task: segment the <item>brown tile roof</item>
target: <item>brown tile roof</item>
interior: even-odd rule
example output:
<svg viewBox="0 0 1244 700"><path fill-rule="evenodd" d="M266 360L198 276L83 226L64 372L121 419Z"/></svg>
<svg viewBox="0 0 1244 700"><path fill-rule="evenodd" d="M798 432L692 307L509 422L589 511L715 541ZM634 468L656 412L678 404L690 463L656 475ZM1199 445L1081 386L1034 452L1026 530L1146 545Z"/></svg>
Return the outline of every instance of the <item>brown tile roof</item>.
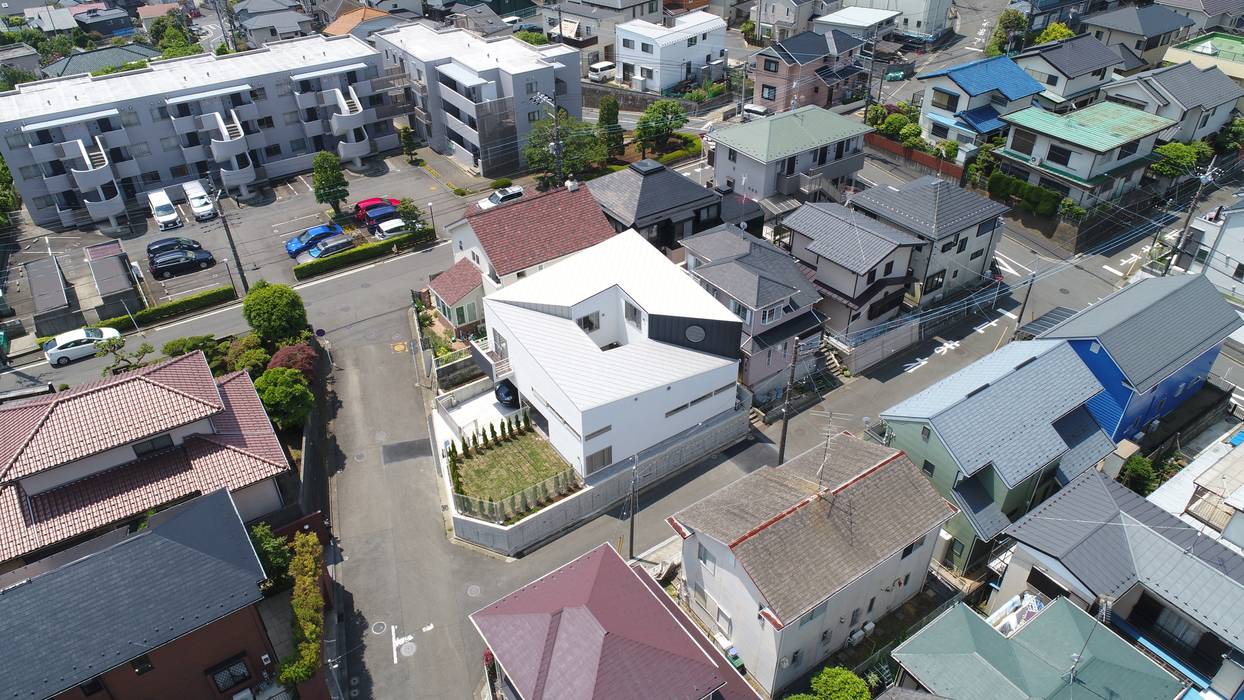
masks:
<svg viewBox="0 0 1244 700"><path fill-rule="evenodd" d="M96 382L15 404L0 406L0 475L0 482L23 477L167 431L211 416L224 410L222 398L202 353L194 353Z"/></svg>
<svg viewBox="0 0 1244 700"><path fill-rule="evenodd" d="M481 286L481 272L469 259L463 258L446 270L438 274L430 280L429 286L444 303L450 306L454 306L471 292Z"/></svg>
<svg viewBox="0 0 1244 700"><path fill-rule="evenodd" d="M514 202L483 211L475 209L467 214L466 218L498 275L505 275L565 256L604 241L616 233L587 187L580 184L575 191L560 188L544 193L523 197Z"/></svg>
<svg viewBox="0 0 1244 700"><path fill-rule="evenodd" d="M274 433L248 375L242 371L211 381L217 387L221 410L211 417L216 433L188 436L180 447L125 464L37 494L27 494L18 480L9 479L0 486L0 561L8 561L190 496L223 488L234 491L272 477L288 469L284 453ZM184 357L194 358L206 369L206 360L198 353ZM183 371L196 361L177 358Z"/></svg>
<svg viewBox="0 0 1244 700"><path fill-rule="evenodd" d="M526 700L635 700L655 698L666 700L700 700L726 684L726 673L734 673L720 657L696 642L687 630L688 620L672 613L638 576L607 543L469 616L513 684Z"/></svg>
<svg viewBox="0 0 1244 700"><path fill-rule="evenodd" d="M348 34L363 22L374 19L391 16L388 12L368 7L363 7L340 15L322 30L323 35L332 36Z"/></svg>
<svg viewBox="0 0 1244 700"><path fill-rule="evenodd" d="M162 4L145 5L138 8L138 15L140 19L147 18L157 18L169 13L177 10L179 6L175 3L160 3Z"/></svg>

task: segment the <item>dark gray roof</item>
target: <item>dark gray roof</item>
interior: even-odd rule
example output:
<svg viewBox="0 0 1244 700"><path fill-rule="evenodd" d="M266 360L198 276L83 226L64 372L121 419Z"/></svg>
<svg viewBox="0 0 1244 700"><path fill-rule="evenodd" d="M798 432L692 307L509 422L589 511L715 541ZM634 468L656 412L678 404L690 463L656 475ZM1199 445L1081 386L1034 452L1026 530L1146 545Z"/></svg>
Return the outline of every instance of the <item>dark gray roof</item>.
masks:
<svg viewBox="0 0 1244 700"><path fill-rule="evenodd" d="M98 293L102 296L108 296L133 290L133 284L128 257L123 253L121 254L88 260L88 266L91 272Z"/></svg>
<svg viewBox="0 0 1244 700"><path fill-rule="evenodd" d="M1200 106L1210 110L1219 105L1234 101L1244 95L1244 90L1232 79L1215 66L1210 66L1202 69L1189 62L1135 74L1131 79L1151 81L1159 85L1186 109Z"/></svg>
<svg viewBox="0 0 1244 700"><path fill-rule="evenodd" d="M1244 9L1238 0L1156 0L1157 4L1184 9L1199 10L1204 12L1211 18L1218 15L1227 14L1239 15Z"/></svg>
<svg viewBox="0 0 1244 700"><path fill-rule="evenodd" d="M301 6L296 0L241 0L234 5L234 13L244 15L249 14L254 15L272 12L277 12L297 8Z"/></svg>
<svg viewBox="0 0 1244 700"><path fill-rule="evenodd" d="M784 251L770 243L751 235L731 224L724 224L681 241L683 248L700 260L693 272L734 298L754 308L763 308L788 297L792 298L796 307L811 306L820 298L810 280L800 272L797 261Z"/></svg>
<svg viewBox="0 0 1244 700"><path fill-rule="evenodd" d="M11 642L0 659L6 697L49 697L260 600L263 571L228 492L221 490L184 503L152 517L147 528L119 540L116 534L55 556L56 569L41 561L31 567L37 572L18 570L6 576L0 598L0 634Z"/></svg>
<svg viewBox="0 0 1244 700"><path fill-rule="evenodd" d="M990 465L1005 484L1012 488L1053 461L1074 451L1078 468L1086 468L1114 450L1113 444L1087 413L1075 413L1085 402L1103 390L1101 385L1070 345L1058 341L1036 340L1009 344L883 412L881 417L928 421L965 475L970 476Z"/></svg>
<svg viewBox="0 0 1244 700"><path fill-rule="evenodd" d="M1042 334L1041 338L1092 338L1098 340L1137 392L1144 393L1174 372L1219 343L1244 324L1239 315L1209 280L1202 275L1178 275L1146 279L1123 288Z"/></svg>
<svg viewBox="0 0 1244 700"><path fill-rule="evenodd" d="M310 17L294 10L281 10L252 16L241 23L248 30L264 27L271 27L279 33L291 31L300 31L302 24L310 22Z"/></svg>
<svg viewBox="0 0 1244 700"><path fill-rule="evenodd" d="M24 271L34 303L34 312L38 314L50 311L68 308L69 305L65 280L59 264L55 257L50 256L45 258L40 258L24 264Z"/></svg>
<svg viewBox="0 0 1244 700"><path fill-rule="evenodd" d="M701 185L649 158L617 171L589 181L585 184L593 196L608 215L629 227L641 228L669 218L676 213L689 212L711 204L720 197L712 190Z"/></svg>
<svg viewBox="0 0 1244 700"><path fill-rule="evenodd" d="M1102 27L1146 37L1153 37L1195 24L1192 20L1160 5L1155 4L1142 7L1131 5L1082 17L1081 22L1086 25Z"/></svg>
<svg viewBox="0 0 1244 700"><path fill-rule="evenodd" d="M807 247L810 252L840 265L857 274L865 274L899 246L914 246L923 243L920 239L861 213L853 211L836 203L804 203L782 221L784 226L811 239Z"/></svg>
<svg viewBox="0 0 1244 700"><path fill-rule="evenodd" d="M6 61L26 56L37 55L38 51L23 42L19 42L0 48L0 60Z"/></svg>
<svg viewBox="0 0 1244 700"><path fill-rule="evenodd" d="M956 505L968 520L981 539L987 541L991 540L1011 524L998 503L977 479L962 479L951 490L951 495Z"/></svg>
<svg viewBox="0 0 1244 700"><path fill-rule="evenodd" d="M44 67L42 71L47 77L55 77L85 73L91 73L106 68L120 66L126 63L142 60L147 60L161 56L161 51L140 43L132 43L119 46L110 46L88 51L74 53Z"/></svg>
<svg viewBox="0 0 1244 700"><path fill-rule="evenodd" d="M1076 310L1059 306L1053 308L1035 319L1019 327L1017 334L1025 339L1038 336L1042 333L1049 330L1059 323L1068 319L1075 315Z"/></svg>
<svg viewBox="0 0 1244 700"><path fill-rule="evenodd" d="M1128 71L1148 65L1146 61L1141 57L1130 47L1122 43L1116 43L1109 48L1121 58L1122 64L1115 70Z"/></svg>
<svg viewBox="0 0 1244 700"><path fill-rule="evenodd" d="M1089 469L1005 531L1018 541L1060 561L1095 596L1117 598L1138 582L1213 632L1234 648L1244 648L1244 558L1098 471Z"/></svg>
<svg viewBox="0 0 1244 700"><path fill-rule="evenodd" d="M1104 68L1122 63L1122 59L1101 41L1088 34L1082 34L1075 37L1031 47L1018 55L1016 59L1034 56L1039 56L1068 78L1075 78Z"/></svg>
<svg viewBox="0 0 1244 700"><path fill-rule="evenodd" d="M492 8L485 4L469 5L458 3L451 7L452 13L463 18L465 22L466 28L487 36L511 29L505 24Z"/></svg>
<svg viewBox="0 0 1244 700"><path fill-rule="evenodd" d="M837 29L833 29L823 34L809 30L787 38L774 44L760 52L761 55L780 58L785 64L806 64L818 60L827 55L838 56L862 45L864 41Z"/></svg>
<svg viewBox="0 0 1244 700"><path fill-rule="evenodd" d="M778 467L764 467L736 481L672 516L682 526L727 544L748 573L771 611L788 625L892 555L944 523L954 511L902 452L842 433L833 437L828 447L815 447Z"/></svg>
<svg viewBox="0 0 1244 700"><path fill-rule="evenodd" d="M898 686L894 686L887 690L877 697L877 700L948 700L940 696L933 695L924 691L904 688Z"/></svg>
<svg viewBox="0 0 1244 700"><path fill-rule="evenodd" d="M849 202L856 207L871 212L880 218L927 238L938 239L995 218L1009 211L1009 207L964 189L951 182L931 176L924 176L896 188L891 186L871 188L854 196Z"/></svg>

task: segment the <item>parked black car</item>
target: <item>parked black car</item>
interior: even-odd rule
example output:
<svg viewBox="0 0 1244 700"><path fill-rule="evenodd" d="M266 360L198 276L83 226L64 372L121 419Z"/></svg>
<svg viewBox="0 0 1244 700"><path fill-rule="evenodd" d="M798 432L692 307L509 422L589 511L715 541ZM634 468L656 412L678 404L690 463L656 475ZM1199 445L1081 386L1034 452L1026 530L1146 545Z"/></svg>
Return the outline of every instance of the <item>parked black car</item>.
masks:
<svg viewBox="0 0 1244 700"><path fill-rule="evenodd" d="M164 253L179 251L194 251L201 250L202 246L198 241L192 239L181 237L171 237L154 241L147 246L147 255L149 259Z"/></svg>
<svg viewBox="0 0 1244 700"><path fill-rule="evenodd" d="M505 406L513 408L517 408L519 404L518 393L516 389L510 380L505 379L495 385L494 391L494 395L498 402Z"/></svg>
<svg viewBox="0 0 1244 700"><path fill-rule="evenodd" d="M177 275L189 273L213 266L216 262L211 252L200 250L174 250L176 251L162 253L149 260L149 268L153 276L166 279Z"/></svg>

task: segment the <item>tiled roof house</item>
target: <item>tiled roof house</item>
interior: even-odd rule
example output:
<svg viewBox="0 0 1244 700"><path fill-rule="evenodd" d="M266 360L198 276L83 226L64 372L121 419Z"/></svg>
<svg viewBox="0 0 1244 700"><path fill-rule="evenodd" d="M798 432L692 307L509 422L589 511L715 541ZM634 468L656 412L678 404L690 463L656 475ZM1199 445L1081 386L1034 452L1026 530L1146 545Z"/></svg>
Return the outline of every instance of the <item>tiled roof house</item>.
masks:
<svg viewBox="0 0 1244 700"><path fill-rule="evenodd" d="M197 494L225 487L234 493L246 521L264 515L282 505L275 477L288 469L288 463L248 375L244 371L214 378L201 351L71 389L0 407L0 570L34 559L100 531Z"/></svg>

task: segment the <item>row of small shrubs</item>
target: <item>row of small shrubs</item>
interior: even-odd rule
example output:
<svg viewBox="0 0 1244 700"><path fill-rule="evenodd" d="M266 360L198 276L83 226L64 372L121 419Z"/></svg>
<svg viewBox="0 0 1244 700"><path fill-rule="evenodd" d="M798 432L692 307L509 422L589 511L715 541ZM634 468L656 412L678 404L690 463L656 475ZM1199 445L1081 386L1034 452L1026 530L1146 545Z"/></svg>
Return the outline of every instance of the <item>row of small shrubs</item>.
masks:
<svg viewBox="0 0 1244 700"><path fill-rule="evenodd" d="M1017 208L1023 211L1032 212L1044 217L1052 217L1059 211L1064 195L1052 190L1028 183L1023 180L1007 175L1000 170L996 170L989 176L988 191L990 196L999 200L1015 199Z"/></svg>
<svg viewBox="0 0 1244 700"><path fill-rule="evenodd" d="M511 186L513 181L507 177L503 177L495 179L489 184L492 189L499 189Z"/></svg>
<svg viewBox="0 0 1244 700"><path fill-rule="evenodd" d="M324 601L320 583L323 568L322 559L322 548L316 534L308 532L295 533L292 547L293 553L289 563L289 573L293 582L291 605L294 616L294 630L295 652L281 660L278 678L283 685L296 685L310 679L320 667L324 620Z"/></svg>
<svg viewBox="0 0 1244 700"><path fill-rule="evenodd" d="M683 142L682 148L663 154L656 159L660 162L668 165L689 158L700 158L702 151L702 145L700 137L694 135L677 133L673 136Z"/></svg>
<svg viewBox="0 0 1244 700"><path fill-rule="evenodd" d="M429 227L411 233L401 234L384 240L358 246L338 254L325 258L315 260L297 265L293 268L294 278L301 280L351 265L355 263L381 257L392 252L395 246L400 250L431 242L436 238L435 231Z"/></svg>
<svg viewBox="0 0 1244 700"><path fill-rule="evenodd" d="M99 322L93 326L113 328L123 332L149 325L196 310L238 299L236 291L230 284L217 287L183 297L179 299L137 311L132 314L132 320L130 315L111 318Z"/></svg>

